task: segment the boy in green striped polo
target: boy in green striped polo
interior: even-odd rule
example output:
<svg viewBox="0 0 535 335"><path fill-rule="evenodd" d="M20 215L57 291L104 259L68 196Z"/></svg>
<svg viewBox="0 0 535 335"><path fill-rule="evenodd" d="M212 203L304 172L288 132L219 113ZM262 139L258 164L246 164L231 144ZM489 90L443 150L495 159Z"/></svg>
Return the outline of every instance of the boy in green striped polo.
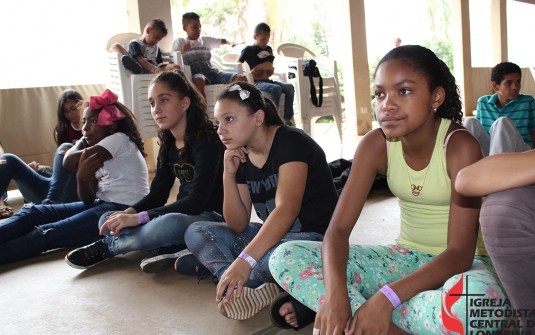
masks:
<svg viewBox="0 0 535 335"><path fill-rule="evenodd" d="M477 102L477 117L464 120L463 124L478 140L486 156L506 152L521 152L532 149L535 142L535 101L532 96L519 93L521 86L521 70L519 66L510 62L501 62L492 69L491 77L492 87L496 94L483 96Z"/></svg>

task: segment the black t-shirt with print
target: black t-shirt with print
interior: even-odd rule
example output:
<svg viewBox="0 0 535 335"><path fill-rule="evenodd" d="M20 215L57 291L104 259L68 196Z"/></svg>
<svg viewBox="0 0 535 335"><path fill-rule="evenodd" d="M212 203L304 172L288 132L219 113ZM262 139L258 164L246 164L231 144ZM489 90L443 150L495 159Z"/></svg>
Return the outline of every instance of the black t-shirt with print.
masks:
<svg viewBox="0 0 535 335"><path fill-rule="evenodd" d="M132 207L138 212L147 211L150 219L169 213L179 213L191 215L198 215L206 211L212 211L222 214L223 190L222 178L223 166L223 156L225 148L215 132L211 130L209 139L191 139L186 158L181 158L175 145L170 146L166 164L162 167L157 169L155 177L152 182L149 194ZM165 206L176 177L180 180L180 186L176 201Z"/></svg>
<svg viewBox="0 0 535 335"><path fill-rule="evenodd" d="M289 232L315 232L324 234L329 223L338 199L337 193L334 186L332 176L326 160L325 154L321 147L309 136L301 130L293 127L281 126L276 132L267 160L262 168L258 168L251 163L247 156L247 162L240 165L236 178L238 184L247 184L254 207L259 218L265 221L275 207L275 196L277 188L279 172L279 167L285 163L298 161L308 164L308 172L301 210Z"/></svg>
<svg viewBox="0 0 535 335"><path fill-rule="evenodd" d="M273 63L275 57L274 57L271 46L267 46L263 49L255 45L246 46L242 51L238 60L240 62L247 62L251 70L258 65L265 62L269 62Z"/></svg>

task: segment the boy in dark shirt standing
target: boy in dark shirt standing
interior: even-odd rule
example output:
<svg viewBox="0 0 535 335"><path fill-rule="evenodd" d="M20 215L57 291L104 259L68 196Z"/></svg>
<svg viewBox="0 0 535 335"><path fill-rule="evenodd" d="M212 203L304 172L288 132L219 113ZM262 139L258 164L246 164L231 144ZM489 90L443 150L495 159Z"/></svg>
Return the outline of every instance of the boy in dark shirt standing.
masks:
<svg viewBox="0 0 535 335"><path fill-rule="evenodd" d="M294 114L293 108L294 92L294 87L290 84L282 82L270 80L269 78L273 73L274 69L273 65L274 57L272 49L268 44L270 37L270 27L265 23L260 23L255 27L254 38L255 41L254 45L246 46L242 51L238 61L241 62L247 62L253 76L255 85L258 89L269 93L276 106L278 106L281 94L285 93L284 116L284 120L287 125L291 124L291 120Z"/></svg>

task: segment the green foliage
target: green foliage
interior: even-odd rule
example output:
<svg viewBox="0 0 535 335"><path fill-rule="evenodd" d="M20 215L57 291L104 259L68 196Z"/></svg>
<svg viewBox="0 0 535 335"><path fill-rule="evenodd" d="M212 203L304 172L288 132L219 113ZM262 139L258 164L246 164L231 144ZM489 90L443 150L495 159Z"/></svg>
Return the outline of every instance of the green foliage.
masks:
<svg viewBox="0 0 535 335"><path fill-rule="evenodd" d="M214 28L220 32L217 36L235 36L238 30L236 24L231 24L232 20L228 20L229 17L234 17L237 13L237 9L234 3L222 0L211 2L209 6L199 9L197 13L201 16L201 21L204 29L206 27L210 30Z"/></svg>
<svg viewBox="0 0 535 335"><path fill-rule="evenodd" d="M454 61L453 48L453 44L451 39L447 38L448 39L437 39L432 42L428 40L424 40L419 44L433 51L437 56L439 58L447 65L453 74L454 68Z"/></svg>
<svg viewBox="0 0 535 335"><path fill-rule="evenodd" d="M328 28L326 15L324 10L323 12L319 5L325 5L324 1L322 0L314 4L316 14L316 17L311 23L313 33L312 36L315 45L320 54L324 57L329 57L329 53L328 40L331 36L330 32Z"/></svg>

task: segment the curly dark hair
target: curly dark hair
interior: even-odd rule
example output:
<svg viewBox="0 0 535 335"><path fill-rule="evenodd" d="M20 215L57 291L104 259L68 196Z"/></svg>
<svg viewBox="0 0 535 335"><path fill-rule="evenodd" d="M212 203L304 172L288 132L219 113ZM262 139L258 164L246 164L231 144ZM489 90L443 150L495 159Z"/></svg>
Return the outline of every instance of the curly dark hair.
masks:
<svg viewBox="0 0 535 335"><path fill-rule="evenodd" d="M180 157L186 157L187 153L190 148L192 139L201 138L216 138L215 133L217 128L208 117L206 101L198 90L188 78L182 70L178 69L173 71L167 71L161 73L151 81L150 86L156 83L163 83L172 91L176 92L181 100L187 96L191 102L186 112L186 118L187 122L184 141L184 146L180 151ZM166 162L170 146L175 144L175 139L170 130L166 130L158 129L159 144L160 146L158 158L158 167L162 167Z"/></svg>
<svg viewBox="0 0 535 335"><path fill-rule="evenodd" d="M83 101L81 94L73 89L67 89L62 92L58 98L58 102L57 115L58 121L56 126L54 130L54 139L58 146L65 142L65 128L70 125L70 121L66 118L63 111L63 107L64 103L72 101L79 103Z"/></svg>
<svg viewBox="0 0 535 335"><path fill-rule="evenodd" d="M146 157L147 155L144 150L144 143L139 132L138 127L137 121L135 117L131 111L124 105L118 101L113 104L127 117L115 122L117 124L115 132L121 132L128 136L131 142L133 142L141 153L143 157ZM89 107L89 102L84 102L84 109ZM99 112L103 109L101 108L93 111Z"/></svg>
<svg viewBox="0 0 535 335"><path fill-rule="evenodd" d="M430 50L424 47L417 45L405 45L393 49L382 58L379 63L374 74L374 78L380 66L386 62L395 59L401 60L418 72L425 76L428 82L429 91L432 92L438 87L443 87L445 91L445 100L438 108L436 114L441 118L449 119L458 124L462 124L463 115L462 108L462 101L460 97L460 93L454 77L445 63L441 60Z"/></svg>
<svg viewBox="0 0 535 335"><path fill-rule="evenodd" d="M225 99L232 101L240 105L245 107L250 115L256 113L259 109L264 111L265 114L264 119L264 124L268 127L272 125L282 126L284 123L282 119L278 113L277 108L272 100L268 98L264 98L260 90L257 89L254 85L244 82L235 82L227 87L217 98L217 101ZM241 89L249 92L251 94L245 99L241 98L239 90L231 90L229 89L237 84Z"/></svg>
<svg viewBox="0 0 535 335"><path fill-rule="evenodd" d="M499 85L506 75L513 73L518 73L522 77L522 73L520 68L517 64L510 62L503 62L498 64L492 69L491 76L491 82L494 82Z"/></svg>

